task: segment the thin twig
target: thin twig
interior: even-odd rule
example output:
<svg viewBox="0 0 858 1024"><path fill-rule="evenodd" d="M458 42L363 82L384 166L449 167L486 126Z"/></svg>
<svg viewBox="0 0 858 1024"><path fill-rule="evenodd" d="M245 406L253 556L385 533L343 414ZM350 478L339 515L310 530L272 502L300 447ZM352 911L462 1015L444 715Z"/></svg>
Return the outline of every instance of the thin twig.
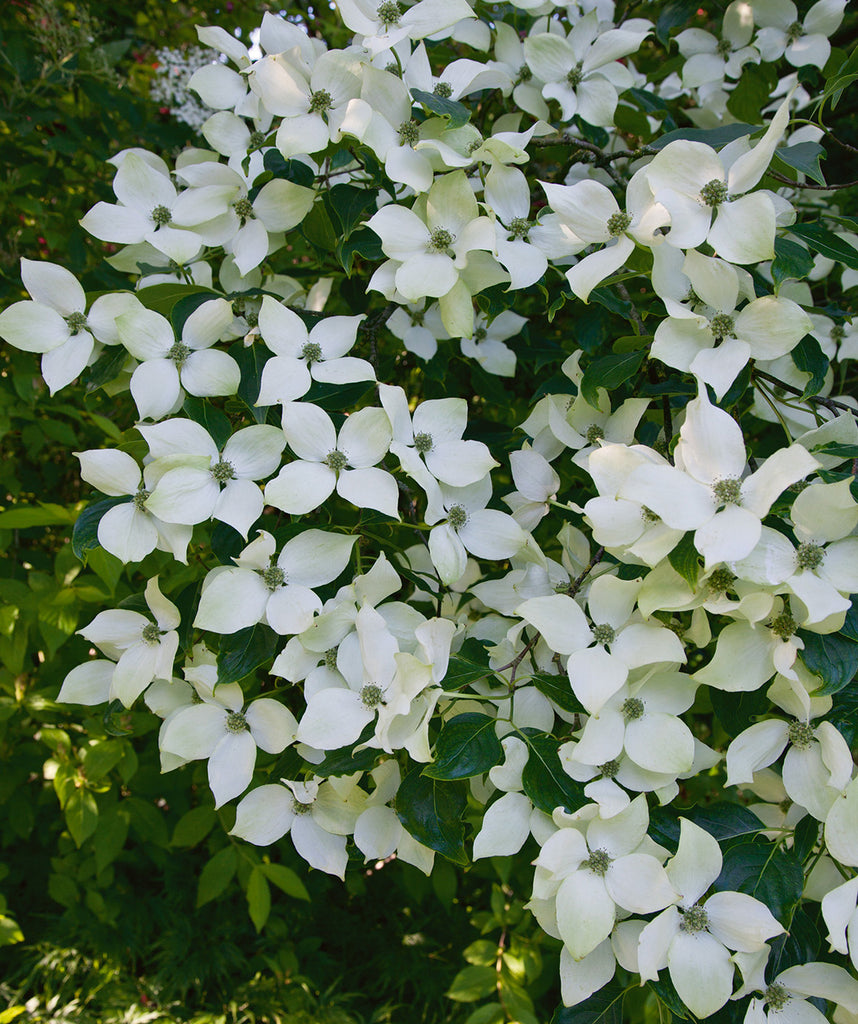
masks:
<svg viewBox="0 0 858 1024"><path fill-rule="evenodd" d="M798 189L824 191L833 191L858 186L858 180L844 183L828 184L823 185L807 183L800 183L791 179L786 176L769 169L766 173L771 177L778 181Z"/></svg>
<svg viewBox="0 0 858 1024"><path fill-rule="evenodd" d="M800 397L805 401L821 405L833 412L838 409L849 412L858 419L858 410L843 402L823 396L816 395L803 398L803 390L787 383L772 375L755 367L753 371L754 375L768 381L784 390Z"/></svg>

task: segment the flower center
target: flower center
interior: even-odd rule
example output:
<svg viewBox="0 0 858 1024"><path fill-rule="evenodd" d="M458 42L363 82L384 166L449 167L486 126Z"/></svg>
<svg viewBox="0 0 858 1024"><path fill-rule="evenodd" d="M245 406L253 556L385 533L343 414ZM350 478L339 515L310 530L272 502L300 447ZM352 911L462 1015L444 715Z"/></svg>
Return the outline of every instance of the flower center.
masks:
<svg viewBox="0 0 858 1024"><path fill-rule="evenodd" d="M531 70L526 64L522 64L518 71L518 77L519 81L525 83L531 81L533 77L533 74Z"/></svg>
<svg viewBox="0 0 858 1024"><path fill-rule="evenodd" d="M376 684L365 684L360 691L360 698L365 707L370 710L374 709L383 703L384 693L381 687Z"/></svg>
<svg viewBox="0 0 858 1024"><path fill-rule="evenodd" d="M311 804L301 802L294 798L293 797L292 808L292 813L298 816L308 814L311 810Z"/></svg>
<svg viewBox="0 0 858 1024"><path fill-rule="evenodd" d="M325 90L317 90L311 94L310 98L309 113L323 114L333 106L333 100L329 92Z"/></svg>
<svg viewBox="0 0 858 1024"><path fill-rule="evenodd" d="M161 631L156 624L148 623L141 630L143 642L150 646L155 645L160 643Z"/></svg>
<svg viewBox="0 0 858 1024"><path fill-rule="evenodd" d="M233 464L221 458L216 464L211 467L211 474L218 483L224 483L236 478L235 470Z"/></svg>
<svg viewBox="0 0 858 1024"><path fill-rule="evenodd" d="M594 640L598 643L603 644L610 644L616 639L616 633L612 626L608 624L594 624L591 629Z"/></svg>
<svg viewBox="0 0 858 1024"><path fill-rule="evenodd" d="M583 62L578 62L578 64L567 73L566 80L569 86L574 89L580 84L583 79Z"/></svg>
<svg viewBox="0 0 858 1024"><path fill-rule="evenodd" d="M313 342L307 342L303 347L301 353L301 358L306 359L308 363L320 360L322 355L322 349L319 343Z"/></svg>
<svg viewBox="0 0 858 1024"><path fill-rule="evenodd" d="M655 512L647 506L641 506L641 517L645 522L653 524L661 521L661 517Z"/></svg>
<svg viewBox="0 0 858 1024"><path fill-rule="evenodd" d="M408 121L403 121L398 128L398 133L401 144L405 145L412 146L419 140L419 127L416 121L412 119Z"/></svg>
<svg viewBox="0 0 858 1024"><path fill-rule="evenodd" d="M607 229L612 237L616 237L624 233L631 223L632 217L626 212L617 212L610 217L607 222Z"/></svg>
<svg viewBox="0 0 858 1024"><path fill-rule="evenodd" d="M148 510L144 504L150 495L150 492L141 486L132 499L132 503L136 511L144 513L148 515Z"/></svg>
<svg viewBox="0 0 858 1024"><path fill-rule="evenodd" d="M716 47L716 51L722 58L726 60L732 52L733 47L729 40L723 39L718 42Z"/></svg>
<svg viewBox="0 0 858 1024"><path fill-rule="evenodd" d="M700 904L696 904L688 910L680 910L682 917L680 924L680 928L687 933L696 933L704 930L708 927L709 921L708 914Z"/></svg>
<svg viewBox="0 0 858 1024"><path fill-rule="evenodd" d="M443 98L450 98L453 92L452 87L448 82L437 82L433 90L433 95Z"/></svg>
<svg viewBox="0 0 858 1024"><path fill-rule="evenodd" d="M620 708L621 713L627 722L637 720L643 717L645 708L644 703L640 698L627 698L623 703Z"/></svg>
<svg viewBox="0 0 858 1024"><path fill-rule="evenodd" d="M337 667L337 648L329 648L324 655L324 663L326 668L333 670Z"/></svg>
<svg viewBox="0 0 858 1024"><path fill-rule="evenodd" d="M248 727L244 714L237 712L229 712L226 717L225 726L227 731L236 734L246 731Z"/></svg>
<svg viewBox="0 0 858 1024"><path fill-rule="evenodd" d="M385 28L398 23L402 15L402 11L400 5L394 0L385 0L377 8L377 16L379 20Z"/></svg>
<svg viewBox="0 0 858 1024"><path fill-rule="evenodd" d="M603 848L592 852L589 858L585 863L594 873L601 876L605 875L611 863L611 859L608 854Z"/></svg>
<svg viewBox="0 0 858 1024"><path fill-rule="evenodd" d="M741 499L741 481L736 478L726 478L716 482L713 486L713 492L719 503L726 504L739 504Z"/></svg>
<svg viewBox="0 0 858 1024"><path fill-rule="evenodd" d="M830 338L833 342L838 343L845 337L845 328L840 324L835 324L830 331Z"/></svg>
<svg viewBox="0 0 858 1024"><path fill-rule="evenodd" d="M347 456L342 452L337 449L333 449L324 459L324 464L335 472L339 472L345 468L348 463Z"/></svg>
<svg viewBox="0 0 858 1024"><path fill-rule="evenodd" d="M253 328L258 325L258 312L254 310L249 310L245 312L244 317L249 327Z"/></svg>
<svg viewBox="0 0 858 1024"><path fill-rule="evenodd" d="M700 197L705 205L715 208L726 200L728 196L728 188L726 182L715 179L713 179L701 188Z"/></svg>
<svg viewBox="0 0 858 1024"><path fill-rule="evenodd" d="M259 571L264 584L269 591L273 592L286 583L286 574L283 569L276 565L272 565L266 569Z"/></svg>
<svg viewBox="0 0 858 1024"><path fill-rule="evenodd" d="M801 750L807 750L811 745L814 738L814 731L809 723L803 723L799 721L795 721L789 724L788 734L791 744Z"/></svg>
<svg viewBox="0 0 858 1024"><path fill-rule="evenodd" d="M451 246L455 236L445 228L436 228L431 232L428 244L428 250L431 252L444 252Z"/></svg>
<svg viewBox="0 0 858 1024"><path fill-rule="evenodd" d="M797 550L796 555L796 560L798 568L804 570L815 570L821 565L824 557L824 551L822 547L813 543L807 542L801 544Z"/></svg>
<svg viewBox="0 0 858 1024"><path fill-rule="evenodd" d="M619 760L613 759L597 767L602 777L611 779L615 778L619 771Z"/></svg>
<svg viewBox="0 0 858 1024"><path fill-rule="evenodd" d="M266 137L264 132L258 131L253 131L250 136L249 143L249 149L255 149L261 147L265 142Z"/></svg>
<svg viewBox="0 0 858 1024"><path fill-rule="evenodd" d="M782 1010L791 997L785 988L778 984L770 984L763 995L770 1008L776 1011Z"/></svg>
<svg viewBox="0 0 858 1024"><path fill-rule="evenodd" d="M599 425L593 424L587 430L585 435L588 444L593 445L597 444L598 441L604 439L605 436L603 428Z"/></svg>
<svg viewBox="0 0 858 1024"><path fill-rule="evenodd" d="M788 44L793 44L805 34L803 26L800 22L796 21L791 24L786 31L786 33Z"/></svg>
<svg viewBox="0 0 858 1024"><path fill-rule="evenodd" d="M75 311L65 318L65 320L72 336L76 335L87 326L87 320L85 314L79 311Z"/></svg>
<svg viewBox="0 0 858 1024"><path fill-rule="evenodd" d="M190 356L192 350L186 345L180 341L176 341L172 346L167 353L166 357L174 362L177 368L181 368Z"/></svg>
<svg viewBox="0 0 858 1024"><path fill-rule="evenodd" d="M392 74L401 79L402 77L402 70L395 62L391 62L386 65L384 69L386 73Z"/></svg>
<svg viewBox="0 0 858 1024"><path fill-rule="evenodd" d="M716 340L720 341L727 337L736 338L735 327L735 322L734 318L724 313L719 313L710 320L710 330Z"/></svg>
<svg viewBox="0 0 858 1024"><path fill-rule="evenodd" d="M431 434L424 432L420 432L414 435L414 446L417 451L422 454L428 453L433 449L434 445L433 439Z"/></svg>
<svg viewBox="0 0 858 1024"><path fill-rule="evenodd" d="M454 529L458 530L465 526L468 520L468 513L462 504L455 504L449 509L448 516L448 522Z"/></svg>
<svg viewBox="0 0 858 1024"><path fill-rule="evenodd" d="M254 218L253 206L250 200L246 197L242 197L233 204L233 208L242 222Z"/></svg>
<svg viewBox="0 0 858 1024"><path fill-rule="evenodd" d="M719 593L725 593L732 585L737 578L726 566L722 566L715 569L710 575L707 580L708 587L712 592Z"/></svg>
<svg viewBox="0 0 858 1024"><path fill-rule="evenodd" d="M785 641L790 639L797 631L798 625L791 615L787 613L782 613L773 619L770 625L770 629L776 636Z"/></svg>
<svg viewBox="0 0 858 1024"><path fill-rule="evenodd" d="M158 228L170 223L172 219L172 215L170 209L163 205L158 205L152 210L151 215L152 219Z"/></svg>
<svg viewBox="0 0 858 1024"><path fill-rule="evenodd" d="M508 230L511 236L516 239L525 239L527 236L532 225L528 219L521 217L517 217L510 222Z"/></svg>
<svg viewBox="0 0 858 1024"><path fill-rule="evenodd" d="M483 327L478 327L474 333L474 338L475 342L479 343L487 337L487 330Z"/></svg>

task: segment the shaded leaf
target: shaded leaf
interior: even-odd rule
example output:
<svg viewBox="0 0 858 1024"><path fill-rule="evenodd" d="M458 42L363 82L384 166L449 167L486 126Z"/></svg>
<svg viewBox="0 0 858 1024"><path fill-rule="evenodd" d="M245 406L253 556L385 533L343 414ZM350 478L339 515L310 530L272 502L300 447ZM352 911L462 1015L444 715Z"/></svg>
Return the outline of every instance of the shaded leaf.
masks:
<svg viewBox="0 0 858 1024"><path fill-rule="evenodd" d="M218 675L218 684L240 681L260 666L274 659L280 637L268 626L260 623L253 626L222 637L217 657Z"/></svg>
<svg viewBox="0 0 858 1024"><path fill-rule="evenodd" d="M423 776L443 780L465 779L482 774L503 760L503 749L496 733L496 720L486 715L469 712L454 717L444 724L435 744L435 761L423 769Z"/></svg>
<svg viewBox="0 0 858 1024"><path fill-rule="evenodd" d="M529 756L522 773L523 790L536 807L550 815L556 807L565 807L567 811L572 812L583 806L588 801L583 792L583 786L575 781L563 771L557 751L557 740L546 734L529 735L523 732L522 736L529 749Z"/></svg>
<svg viewBox="0 0 858 1024"><path fill-rule="evenodd" d="M858 643L838 634L819 634L801 630L799 634L805 645L804 650L799 651L799 656L809 670L821 679L821 686L813 692L815 696L834 694L848 685L855 677L858 667Z"/></svg>
<svg viewBox="0 0 858 1024"><path fill-rule="evenodd" d="M441 854L454 863L465 865L468 861L464 843L464 825L461 819L467 800L467 784L462 782L444 782L435 780L422 775L422 769L418 767L408 774L401 783L395 802L396 813L404 828L419 842Z"/></svg>

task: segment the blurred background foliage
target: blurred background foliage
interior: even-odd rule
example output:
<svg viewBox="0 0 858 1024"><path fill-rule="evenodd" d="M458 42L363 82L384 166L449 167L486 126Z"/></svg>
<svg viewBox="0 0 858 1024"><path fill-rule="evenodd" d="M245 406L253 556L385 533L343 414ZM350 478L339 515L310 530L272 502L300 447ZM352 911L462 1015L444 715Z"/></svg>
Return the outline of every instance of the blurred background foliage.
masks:
<svg viewBox="0 0 858 1024"><path fill-rule="evenodd" d="M535 851L458 870L439 858L430 879L402 863L355 865L345 884L307 869L287 842L263 852L227 837L232 809L214 810L202 765L161 776L154 736L159 720L143 711L102 716L53 702L65 674L87 656L88 644L74 633L104 607L113 607L139 590L137 573L98 548L83 567L70 548L71 524L90 497L70 453L128 441L115 424L132 420L119 409L129 399L75 385L51 400L30 354L4 349L0 361L0 1022L94 1024L186 1021L203 1024L501 1023L542 1024L558 1004L557 943L543 935L524 908ZM129 286L103 259L106 246L85 236L77 221L97 200L112 200L110 155L136 145L170 157L199 137L148 95L160 48L196 45L195 24L231 25L245 44L269 5L246 2L4 0L0 19L0 307L21 298L20 257L49 260L70 268L89 292ZM516 346L524 383L503 381L459 359L451 341L442 344L420 384L424 398L442 395L453 380L485 399L472 434L501 447L534 391L569 390L566 377L551 376L570 343L595 352L629 331L624 308L597 302L569 317L533 323ZM725 5L671 0L668 32L718 21ZM626 1001L638 1021L672 1019L653 991L641 990ZM829 124L841 142L857 144L853 90ZM388 380L415 376L415 360L396 347L379 355ZM849 150L827 147L829 181L852 178ZM857 15L852 11L835 41L838 64L853 47ZM544 152L544 178L562 180L565 156ZM340 301L364 300L360 273L340 287ZM308 0L289 4L289 15L320 27ZM544 299L535 288L520 312L544 313ZM156 573L167 557L156 553L142 567L146 576ZM323 28L332 47L346 44L348 32ZM630 139L642 118L626 107ZM487 293L483 310L495 312Z"/></svg>

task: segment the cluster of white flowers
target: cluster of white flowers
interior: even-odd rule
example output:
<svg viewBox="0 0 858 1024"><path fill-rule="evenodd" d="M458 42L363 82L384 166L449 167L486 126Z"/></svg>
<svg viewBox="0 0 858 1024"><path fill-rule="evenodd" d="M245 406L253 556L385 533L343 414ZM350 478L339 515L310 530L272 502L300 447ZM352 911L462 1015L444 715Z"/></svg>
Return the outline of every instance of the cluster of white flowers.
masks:
<svg viewBox="0 0 858 1024"><path fill-rule="evenodd" d="M212 52L200 46L181 48L162 47L155 51L153 64L155 73L150 83L149 97L160 106L168 108L171 116L198 131L209 117L210 111L200 101L197 95L189 90L188 83L192 74L200 68L213 62Z"/></svg>
<svg viewBox="0 0 858 1024"><path fill-rule="evenodd" d="M83 479L115 500L97 524L97 543L128 564L159 550L184 563L197 526L215 520L238 532L247 546L206 569L179 654L179 609L162 594L166 570L145 585L148 612L105 610L80 632L102 653L67 675L59 700L83 704L144 701L160 717L163 770L205 758L217 806L240 796L234 834L262 846L288 835L310 866L343 877L352 843L367 861L395 855L427 872L462 824L456 817L433 831L427 787L464 787L484 813L472 844L474 858L538 849L530 908L544 931L560 941L563 1002L586 1001L620 970L642 982L670 979L682 1003L699 1018L744 999L744 1021L798 1024L826 1019L811 999L831 1001L841 1022L858 1021L858 914L858 780L834 698L853 681L828 675L829 639L855 672L852 593L858 592L858 510L852 473L858 447L854 399L834 392L829 360L858 358L857 336L835 305L822 312L810 285L843 261L842 289L858 284L855 237L833 232L816 261L800 228L803 175L770 177L771 166L806 168L822 130L789 132L792 113L812 106L793 68L825 66L846 0L818 0L801 21L791 0L732 0L718 36L694 27L678 33L679 69L652 84L643 71L655 26L643 17L614 21L613 3L516 2L514 17L481 21L466 0L337 0L354 42L337 51L283 19L264 16L258 60L224 29L200 29L200 39L226 57L196 70L189 84L213 112L201 127L210 149L186 149L172 169L152 153L130 149L114 157L116 203L97 203L81 223L94 237L123 246L111 262L140 276L138 291L88 298L63 267L22 261L30 298L0 313L0 336L38 354L52 393L118 350L118 384L131 390L146 451L141 465L123 449L78 452ZM451 339L486 372L512 378L523 315L475 308L475 296L503 293L507 307L542 282L547 302L587 303L636 274L650 291L645 322L622 287L634 332L617 351L594 360L569 339L560 373L541 391L508 454L468 437L469 402L457 396L422 400L379 378L374 341L385 328L423 360ZM321 315L332 283L273 272L299 230L310 243L334 223L330 248L350 274L355 252L368 269L366 314ZM780 903L726 863L740 834L797 867L802 886ZM705 815L668 810L694 780L722 769L740 827L717 829ZM728 105L745 68L767 62L782 72L760 127L735 122ZM635 113L654 134L666 100L682 96L698 128L628 150L615 122ZM833 953L808 964L783 944L800 903L819 903ZM704 744L692 710L727 707L752 693L760 719L720 744ZM270 655L236 670L234 635L256 630L274 640ZM257 749L276 756L290 747L303 768L298 778L256 769ZM537 154L549 144L585 156L551 180ZM424 540L385 548L374 523ZM364 393L332 414L318 395ZM451 38L469 56L432 66ZM473 115L491 97L503 112L490 121ZM623 399L621 387L634 378L648 387Z"/></svg>

